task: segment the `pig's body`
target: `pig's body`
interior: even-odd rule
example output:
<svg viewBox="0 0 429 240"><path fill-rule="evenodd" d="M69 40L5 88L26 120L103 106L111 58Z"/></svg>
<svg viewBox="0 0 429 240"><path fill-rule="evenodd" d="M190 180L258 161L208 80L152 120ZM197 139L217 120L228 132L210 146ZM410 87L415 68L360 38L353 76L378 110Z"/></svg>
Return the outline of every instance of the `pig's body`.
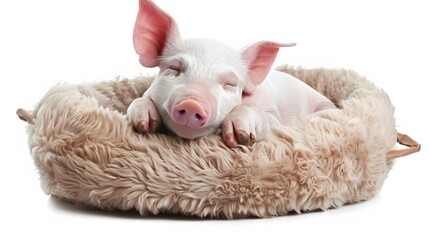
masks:
<svg viewBox="0 0 429 240"><path fill-rule="evenodd" d="M177 25L172 17L159 8L151 0L140 0L140 8L134 30L134 46L140 57L140 63L147 67L159 67L160 71L153 83L141 98L136 99L130 106L127 113L131 122L140 133L156 132L161 123L167 126L172 132L181 137L191 139L211 134L221 127L224 141L229 146L250 145L270 134L272 127L277 124L285 124L295 116L335 107L328 99L301 81L285 73L270 70L280 47L290 47L296 44L284 44L266 41L258 42L241 50L235 50L218 41L203 39L181 39Z"/></svg>
<svg viewBox="0 0 429 240"><path fill-rule="evenodd" d="M265 80L256 88L254 93L250 96L243 98L242 104L236 107L231 113L227 115L223 122L223 137L228 146L233 147L239 144L252 145L255 141L263 139L271 132L272 127L279 124L286 124L295 117L300 115L309 114L325 109L335 108L335 105L328 99L298 79L288 74L274 70L272 70L267 76ZM248 121L242 122L236 120L244 117L245 115ZM233 132L238 128L243 131Z"/></svg>
<svg viewBox="0 0 429 240"><path fill-rule="evenodd" d="M261 84L256 88L255 93L251 96L243 99L243 105L255 105L261 107L266 112L272 112L281 124L286 124L293 118L300 115L313 113L320 110L335 107L331 101L298 79L288 74L274 70L272 70Z"/></svg>

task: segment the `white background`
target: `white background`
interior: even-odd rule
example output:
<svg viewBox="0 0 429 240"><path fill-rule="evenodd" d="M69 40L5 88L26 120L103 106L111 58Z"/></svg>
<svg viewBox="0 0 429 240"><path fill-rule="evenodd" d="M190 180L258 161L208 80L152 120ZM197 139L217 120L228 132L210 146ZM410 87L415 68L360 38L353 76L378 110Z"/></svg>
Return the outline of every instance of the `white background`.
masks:
<svg viewBox="0 0 429 240"><path fill-rule="evenodd" d="M286 63L308 67L346 68L355 70L388 92L396 109L397 129L412 136L422 144L422 152L397 160L381 192L373 200L328 211L264 219L253 219L229 221L192 219L177 217L141 217L136 213L108 213L80 210L71 205L45 195L40 188L38 174L29 154L24 122L18 120L15 114L17 107L31 109L50 87L59 82L78 83L111 79L117 76L130 77L155 71L141 68L132 45L132 31L137 10L137 0L118 1L94 0L36 0L8 0L0 2L0 25L1 131L1 208L0 239L16 239L22 236L34 239L75 239L92 238L96 239L177 238L227 238L245 239L279 237L290 239L356 239L375 238L428 239L428 206L429 161L426 149L429 145L427 107L429 101L427 84L428 80L429 41L428 32L429 15L426 1L299 1L243 1L213 0L207 1L187 0L177 1L159 0L155 2L177 19L183 37L215 38L235 46L243 46L259 40L299 43L296 47L281 49L275 65Z"/></svg>

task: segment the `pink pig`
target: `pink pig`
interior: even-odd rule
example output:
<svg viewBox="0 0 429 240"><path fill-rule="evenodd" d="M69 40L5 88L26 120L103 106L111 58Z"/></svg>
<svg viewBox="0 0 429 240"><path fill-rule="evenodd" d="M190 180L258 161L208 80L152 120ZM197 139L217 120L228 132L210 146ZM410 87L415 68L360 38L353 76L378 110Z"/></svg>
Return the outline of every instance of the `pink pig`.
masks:
<svg viewBox="0 0 429 240"><path fill-rule="evenodd" d="M284 44L267 41L258 42L240 51L235 50L220 42L206 39L181 39L178 27L173 18L149 0L140 0L140 6L134 29L133 42L141 64L146 67L159 67L160 71L153 83L141 97L133 101L127 112L130 121L140 133L155 133L162 122L170 130L180 137L192 139L214 133L221 126L224 142L230 147L240 145L251 145L256 141L263 139L270 134L272 127L278 124L285 124L295 116L335 107L331 101L301 81L287 74L270 69L280 48L294 46L295 44Z"/></svg>

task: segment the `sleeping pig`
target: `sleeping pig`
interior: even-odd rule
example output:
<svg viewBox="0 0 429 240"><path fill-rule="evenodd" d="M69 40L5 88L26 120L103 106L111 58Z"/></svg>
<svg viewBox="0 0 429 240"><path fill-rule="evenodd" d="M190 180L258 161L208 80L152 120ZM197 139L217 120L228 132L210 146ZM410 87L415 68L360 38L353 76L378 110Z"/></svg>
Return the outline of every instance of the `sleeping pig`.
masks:
<svg viewBox="0 0 429 240"><path fill-rule="evenodd" d="M145 67L159 67L160 70L153 83L141 97L133 101L127 111L128 118L136 129L142 134L156 132L161 123L178 136L189 139L197 138L213 133L221 127L223 140L230 147L241 145L251 145L256 141L263 139L270 134L272 127L278 124L285 124L295 116L335 107L331 101L301 81L287 74L270 69L280 48L295 46L293 43L286 44L269 41L257 42L241 50L235 50L218 41L206 39L181 39L177 24L173 18L149 0L140 0L140 5L134 29L133 39L134 47L139 56L140 63Z"/></svg>

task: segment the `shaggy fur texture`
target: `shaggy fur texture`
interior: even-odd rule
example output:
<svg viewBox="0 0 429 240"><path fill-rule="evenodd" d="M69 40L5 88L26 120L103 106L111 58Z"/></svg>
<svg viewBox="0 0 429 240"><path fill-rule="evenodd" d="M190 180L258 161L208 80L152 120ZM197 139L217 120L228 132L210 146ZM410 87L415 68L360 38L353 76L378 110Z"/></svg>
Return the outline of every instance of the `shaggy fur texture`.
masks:
<svg viewBox="0 0 429 240"><path fill-rule="evenodd" d="M393 162L386 159L386 153L395 148L396 134L393 108L387 94L354 72L345 70L303 69L284 66L278 69L294 75L331 99L339 108L298 117L289 125L276 128L272 137L249 148L245 147L232 149L225 146L219 134L190 141L161 134L143 135L137 134L128 123L125 113L129 104L146 90L152 81L153 77L142 77L131 80L125 79L98 83L91 85L78 85L58 84L50 90L31 113L31 120L28 126L28 142L32 157L41 175L41 185L45 192L73 202L107 210L117 209L122 210L136 209L142 214L174 213L204 217L221 217L232 218L252 216L266 217L286 214L291 211L298 212L332 208L369 199L379 192Z"/></svg>

